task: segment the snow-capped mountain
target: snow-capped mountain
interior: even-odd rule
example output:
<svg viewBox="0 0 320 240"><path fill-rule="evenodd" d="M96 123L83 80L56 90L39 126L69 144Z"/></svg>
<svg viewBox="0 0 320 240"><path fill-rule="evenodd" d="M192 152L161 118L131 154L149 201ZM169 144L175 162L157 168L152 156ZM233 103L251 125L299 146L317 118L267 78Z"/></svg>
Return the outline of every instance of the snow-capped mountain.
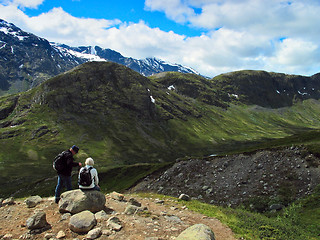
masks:
<svg viewBox="0 0 320 240"><path fill-rule="evenodd" d="M186 73L200 74L189 67L184 66L179 64L174 64L155 58L148 58L140 60L135 59L122 56L121 54L113 50L109 49L103 49L98 46L76 47L72 47L62 44L51 43L53 47L58 49L66 55L71 55L85 59L89 61L112 61L126 66L136 71L145 76L149 76L157 73L169 71L172 71Z"/></svg>
<svg viewBox="0 0 320 240"><path fill-rule="evenodd" d="M126 66L136 71L145 76L149 76L153 74L168 71L173 71L198 74L194 69L177 64L171 64L162 60L154 58L149 58L141 60L125 57L119 53L110 49L103 49L99 46L71 47L63 44L51 43L45 39L24 31L13 24L0 19L0 95L11 93L15 93L27 90L56 75L69 70L80 64L90 61L112 61Z"/></svg>

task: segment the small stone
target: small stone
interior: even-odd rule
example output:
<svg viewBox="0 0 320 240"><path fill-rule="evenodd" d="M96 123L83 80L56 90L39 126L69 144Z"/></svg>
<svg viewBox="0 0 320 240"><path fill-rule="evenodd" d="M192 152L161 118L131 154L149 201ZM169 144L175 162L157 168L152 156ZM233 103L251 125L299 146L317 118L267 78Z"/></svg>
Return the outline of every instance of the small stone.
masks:
<svg viewBox="0 0 320 240"><path fill-rule="evenodd" d="M14 205L15 203L14 199L15 198L11 197L9 198L8 198L4 200L3 199L2 206L10 205Z"/></svg>
<svg viewBox="0 0 320 240"><path fill-rule="evenodd" d="M87 239L95 239L101 236L102 235L102 231L101 228L97 228L90 230L87 235L86 238Z"/></svg>
<svg viewBox="0 0 320 240"><path fill-rule="evenodd" d="M119 231L122 229L121 222L119 218L116 217L112 217L108 219L107 222L107 226L111 228L112 230Z"/></svg>
<svg viewBox="0 0 320 240"><path fill-rule="evenodd" d="M105 230L107 229L103 230L102 231L102 235L109 236L113 233L112 232L111 230Z"/></svg>
<svg viewBox="0 0 320 240"><path fill-rule="evenodd" d="M56 236L52 233L46 233L44 237L46 239L50 239L55 237Z"/></svg>
<svg viewBox="0 0 320 240"><path fill-rule="evenodd" d="M0 239L7 240L11 240L13 237L13 235L11 234L6 234Z"/></svg>
<svg viewBox="0 0 320 240"><path fill-rule="evenodd" d="M36 211L34 214L34 215L27 219L26 224L27 228L32 230L36 229L40 229L45 227L49 225L46 219L46 213L42 211Z"/></svg>
<svg viewBox="0 0 320 240"><path fill-rule="evenodd" d="M116 192L112 192L110 195L112 199L119 201L123 201L124 199L124 195Z"/></svg>
<svg viewBox="0 0 320 240"><path fill-rule="evenodd" d="M181 194L179 197L179 199L186 201L189 201L190 199L190 197L186 194Z"/></svg>
<svg viewBox="0 0 320 240"><path fill-rule="evenodd" d="M103 210L100 211L96 213L95 214L95 218L98 220L105 219L109 218L108 217L107 213Z"/></svg>
<svg viewBox="0 0 320 240"><path fill-rule="evenodd" d="M124 214L131 215L135 214L139 212L143 212L143 208L135 206L136 205L130 205L128 206L127 206L124 212Z"/></svg>
<svg viewBox="0 0 320 240"><path fill-rule="evenodd" d="M61 221L67 220L68 219L72 216L71 213L66 213L61 216Z"/></svg>
<svg viewBox="0 0 320 240"><path fill-rule="evenodd" d="M65 237L66 235L62 230L61 231L60 230L56 236L57 239L61 239Z"/></svg>
<svg viewBox="0 0 320 240"><path fill-rule="evenodd" d="M139 203L136 199L132 198L130 198L129 201L129 203L132 203L130 204L138 207L141 207L141 203Z"/></svg>
<svg viewBox="0 0 320 240"><path fill-rule="evenodd" d="M23 202L26 204L28 208L32 208L39 204L42 200L43 199L39 196L32 196L28 198Z"/></svg>
<svg viewBox="0 0 320 240"><path fill-rule="evenodd" d="M23 240L26 239L32 239L32 235L30 233L27 233L23 234L18 238Z"/></svg>
<svg viewBox="0 0 320 240"><path fill-rule="evenodd" d="M155 202L157 204L164 204L165 201L163 200L156 199Z"/></svg>

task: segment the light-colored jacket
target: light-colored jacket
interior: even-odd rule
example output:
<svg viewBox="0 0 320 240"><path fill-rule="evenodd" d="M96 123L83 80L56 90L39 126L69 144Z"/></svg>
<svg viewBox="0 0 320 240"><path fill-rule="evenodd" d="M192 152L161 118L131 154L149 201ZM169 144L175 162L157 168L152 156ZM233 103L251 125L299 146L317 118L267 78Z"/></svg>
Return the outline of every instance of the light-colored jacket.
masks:
<svg viewBox="0 0 320 240"><path fill-rule="evenodd" d="M92 182L90 186L85 186L79 185L79 188L82 189L91 189L98 185L99 184L99 180L97 170L91 166L89 165L85 165L87 166L83 167L80 169L78 178L80 178L80 173L83 168L87 168L87 169L91 167L93 168L90 171L91 176L92 178Z"/></svg>

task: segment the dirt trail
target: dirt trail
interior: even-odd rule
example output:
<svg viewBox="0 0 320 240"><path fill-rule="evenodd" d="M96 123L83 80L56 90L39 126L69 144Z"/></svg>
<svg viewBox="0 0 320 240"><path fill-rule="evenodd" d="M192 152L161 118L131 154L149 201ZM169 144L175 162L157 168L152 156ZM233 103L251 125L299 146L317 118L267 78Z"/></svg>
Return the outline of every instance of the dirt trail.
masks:
<svg viewBox="0 0 320 240"><path fill-rule="evenodd" d="M131 240L144 240L149 237L160 240L174 239L186 228L195 224L202 223L210 227L213 231L217 240L228 240L236 239L229 228L216 219L207 217L203 215L190 211L173 200L167 200L163 203L159 203L158 199L146 198L141 198L136 195L126 194L124 200L128 200L132 197L142 204L142 207L146 207L149 209L142 214L127 215L123 213L129 203L125 201L120 201L113 199L110 195L106 195L106 206L114 211L109 213L107 217L115 216L119 218L123 227L120 231L111 231L107 226L107 219L99 220L96 227L100 227L103 231L103 235L98 239ZM11 239L44 239L49 232L55 237L59 231L63 231L66 235L63 239L85 239L87 235L80 235L73 232L68 228L69 219L62 221L62 215L58 210L58 205L54 203L52 199L45 199L38 205L34 208L27 208L26 204L21 200L16 200L14 205L0 207L0 238L7 234L11 234ZM46 217L47 221L51 226L50 230L37 234L28 234L28 230L25 225L28 218L32 215L35 210L42 210L46 212Z"/></svg>

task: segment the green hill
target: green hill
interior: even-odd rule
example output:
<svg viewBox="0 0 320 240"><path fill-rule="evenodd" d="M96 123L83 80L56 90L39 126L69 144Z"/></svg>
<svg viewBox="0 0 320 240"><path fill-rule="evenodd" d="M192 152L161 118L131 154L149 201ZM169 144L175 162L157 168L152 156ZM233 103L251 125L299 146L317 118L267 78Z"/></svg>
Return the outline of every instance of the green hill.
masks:
<svg viewBox="0 0 320 240"><path fill-rule="evenodd" d="M304 142L312 142L317 136L314 132L320 127L320 112L318 84L317 76L303 77L254 71L242 71L219 76L210 80L196 75L176 73L164 73L147 78L121 65L107 62L91 62L79 66L72 70L57 76L26 92L0 98L0 182L4 187L0 194L9 194L30 185L55 176L51 166L54 156L74 144L81 147L77 159L83 163L86 157L91 156L102 174L113 168L145 163L150 165L134 175L141 176L151 170L185 156L202 156L244 151L274 145L301 143L301 136L305 137ZM283 90L290 91L289 95L277 98ZM132 182L136 181L137 177L132 176ZM260 80L264 87L259 88ZM290 139L281 142L280 139ZM15 194L23 194L23 191ZM299 91L294 94L290 92Z"/></svg>

